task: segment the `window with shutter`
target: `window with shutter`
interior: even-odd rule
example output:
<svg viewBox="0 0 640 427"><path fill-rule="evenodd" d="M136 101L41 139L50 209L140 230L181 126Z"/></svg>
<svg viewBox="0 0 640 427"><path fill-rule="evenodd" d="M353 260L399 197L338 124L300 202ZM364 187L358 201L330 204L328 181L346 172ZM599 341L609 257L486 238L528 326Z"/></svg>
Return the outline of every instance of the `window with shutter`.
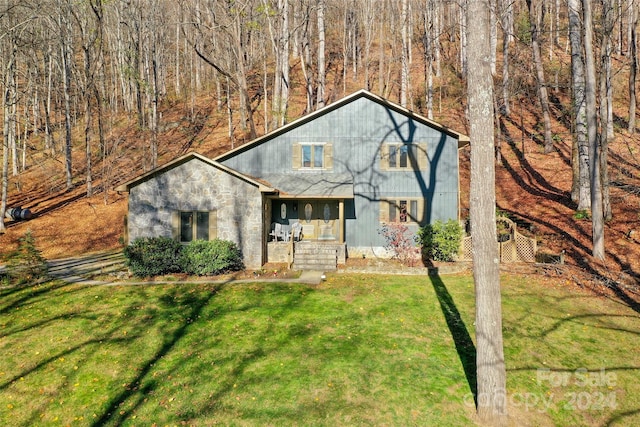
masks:
<svg viewBox="0 0 640 427"><path fill-rule="evenodd" d="M296 143L291 147L293 148L292 157L292 166L294 170L303 169L329 169L333 168L333 149L332 144L322 143Z"/></svg>
<svg viewBox="0 0 640 427"><path fill-rule="evenodd" d="M196 240L214 240L217 236L217 216L216 211L177 211L172 214L172 232L175 239L183 243L187 243Z"/></svg>
<svg viewBox="0 0 640 427"><path fill-rule="evenodd" d="M424 206L424 199L417 198L415 199L389 200L384 200L380 202L380 212L379 221L383 223L392 222L398 222L418 224L422 225Z"/></svg>
<svg viewBox="0 0 640 427"><path fill-rule="evenodd" d="M391 143L387 144L383 144L381 148L380 157L381 161L380 166L382 170L406 170L410 169L425 170L428 168L427 145L423 143L415 144Z"/></svg>

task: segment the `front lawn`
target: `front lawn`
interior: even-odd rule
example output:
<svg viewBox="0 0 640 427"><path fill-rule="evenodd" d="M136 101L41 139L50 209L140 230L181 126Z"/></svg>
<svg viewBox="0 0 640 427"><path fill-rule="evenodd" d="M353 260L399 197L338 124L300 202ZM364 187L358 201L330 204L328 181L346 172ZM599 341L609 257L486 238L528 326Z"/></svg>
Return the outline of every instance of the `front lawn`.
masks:
<svg viewBox="0 0 640 427"><path fill-rule="evenodd" d="M472 387L474 383L473 283L470 276L417 277L337 274L317 287L276 283L212 285L88 286L54 283L17 290L0 290L0 422L4 425L154 425L468 425L474 422ZM504 330L510 408L514 424L589 425L640 424L640 362L635 352L640 345L639 314L619 303L528 278L503 277Z"/></svg>

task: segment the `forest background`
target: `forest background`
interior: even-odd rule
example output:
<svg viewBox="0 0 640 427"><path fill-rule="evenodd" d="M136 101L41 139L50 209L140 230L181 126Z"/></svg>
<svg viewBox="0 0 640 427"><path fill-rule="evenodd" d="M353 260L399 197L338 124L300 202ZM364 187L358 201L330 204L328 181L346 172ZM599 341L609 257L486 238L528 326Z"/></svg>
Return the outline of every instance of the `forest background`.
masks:
<svg viewBox="0 0 640 427"><path fill-rule="evenodd" d="M114 191L115 186L191 150L213 157L360 89L364 88L463 133L468 132L466 112L466 45L465 1L367 0L120 1L6 0L0 7L0 60L3 116L2 185L0 252L6 254L30 228L45 256L51 258L121 247L127 197ZM491 52L494 81L498 210L516 220L520 230L537 237L540 252L564 255L573 282L583 283L587 280L635 292L640 269L640 190L636 118L637 0L601 0L593 3L593 25L585 29L581 4L573 0L492 0ZM591 209L585 198L584 152L587 135L581 105L584 94L576 84L576 57L585 60L584 33L593 30L596 81L585 81L597 95L598 145L602 160L604 263L593 258ZM463 206L468 207L468 149L461 151ZM34 217L27 222L5 218L5 210L17 207L29 209Z"/></svg>

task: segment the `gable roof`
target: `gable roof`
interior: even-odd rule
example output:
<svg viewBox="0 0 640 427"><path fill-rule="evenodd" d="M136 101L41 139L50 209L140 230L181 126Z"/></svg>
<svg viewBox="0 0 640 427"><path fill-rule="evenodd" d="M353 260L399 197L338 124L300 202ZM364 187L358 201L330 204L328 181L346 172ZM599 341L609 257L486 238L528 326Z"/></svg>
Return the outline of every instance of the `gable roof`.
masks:
<svg viewBox="0 0 640 427"><path fill-rule="evenodd" d="M238 178L258 188L262 192L277 192L277 190L266 184L255 179L242 174L222 164L195 152L190 152L148 172L139 176L116 187L115 190L119 192L129 192L131 188L162 174L174 168L190 161L196 159Z"/></svg>
<svg viewBox="0 0 640 427"><path fill-rule="evenodd" d="M323 115L327 114L344 106L360 98L366 98L383 106L413 119L414 120L453 137L458 140L458 144L459 148L469 144L471 139L468 136L453 130L443 125L385 99L364 89L362 89L354 93L313 112L299 118L285 125L232 150L226 152L214 158L215 161L223 161L234 156L239 153L252 149L252 148L306 123L310 122Z"/></svg>

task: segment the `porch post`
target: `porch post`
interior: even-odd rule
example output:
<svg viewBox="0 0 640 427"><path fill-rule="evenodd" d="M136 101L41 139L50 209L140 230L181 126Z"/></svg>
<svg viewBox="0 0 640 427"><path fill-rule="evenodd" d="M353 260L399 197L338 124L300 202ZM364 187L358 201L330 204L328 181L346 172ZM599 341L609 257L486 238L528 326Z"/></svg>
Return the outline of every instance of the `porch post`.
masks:
<svg viewBox="0 0 640 427"><path fill-rule="evenodd" d="M345 224L344 215L344 200L340 198L339 203L339 226L340 224L339 231L339 242L344 244L345 240L345 235L344 228Z"/></svg>

